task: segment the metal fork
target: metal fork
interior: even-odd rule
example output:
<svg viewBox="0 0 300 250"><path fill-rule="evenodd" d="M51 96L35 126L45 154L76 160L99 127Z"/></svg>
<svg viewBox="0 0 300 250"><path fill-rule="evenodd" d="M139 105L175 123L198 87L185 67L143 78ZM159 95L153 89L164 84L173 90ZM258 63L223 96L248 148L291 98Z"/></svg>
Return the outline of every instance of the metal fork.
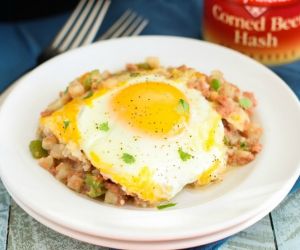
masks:
<svg viewBox="0 0 300 250"><path fill-rule="evenodd" d="M81 46L89 44L93 41L101 24L110 4L110 0L81 0L69 18L53 40L49 47L41 53L41 54L38 58L38 64L39 64L59 54L71 49Z"/></svg>
<svg viewBox="0 0 300 250"><path fill-rule="evenodd" d="M149 22L148 20L138 15L134 11L130 10L127 10L105 33L98 38L98 40L102 40L115 38L119 37L134 36L139 35L147 25Z"/></svg>

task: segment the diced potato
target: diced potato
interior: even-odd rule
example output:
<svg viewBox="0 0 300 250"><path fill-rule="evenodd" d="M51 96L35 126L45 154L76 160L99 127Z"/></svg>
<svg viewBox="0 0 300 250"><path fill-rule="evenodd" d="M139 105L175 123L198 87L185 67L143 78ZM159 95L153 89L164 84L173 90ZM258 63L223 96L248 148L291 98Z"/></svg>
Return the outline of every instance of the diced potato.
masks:
<svg viewBox="0 0 300 250"><path fill-rule="evenodd" d="M64 157L63 152L65 148L65 146L61 144L55 144L54 146L53 144L52 150L51 148L50 154L53 158L58 159L63 159Z"/></svg>
<svg viewBox="0 0 300 250"><path fill-rule="evenodd" d="M248 114L244 111L244 110L240 109L239 110L232 112L226 119L229 123L233 125L234 127L240 131L244 131L250 121Z"/></svg>
<svg viewBox="0 0 300 250"><path fill-rule="evenodd" d="M85 93L85 89L84 86L77 80L73 80L75 81L71 82L68 88L68 92L72 98L75 98L80 96L84 94Z"/></svg>
<svg viewBox="0 0 300 250"><path fill-rule="evenodd" d="M102 82L102 86L105 88L111 88L115 87L118 83L118 79L112 78L108 78L110 79L105 80Z"/></svg>
<svg viewBox="0 0 300 250"><path fill-rule="evenodd" d="M108 190L105 194L105 197L104 202L106 203L115 205L118 204L118 196L114 193Z"/></svg>
<svg viewBox="0 0 300 250"><path fill-rule="evenodd" d="M160 63L159 58L155 57L149 57L147 58L146 59L146 64L147 62L149 66L153 69L158 68L160 67Z"/></svg>
<svg viewBox="0 0 300 250"><path fill-rule="evenodd" d="M53 157L49 155L49 156L41 158L40 158L38 162L39 162L39 165L49 171L50 169L54 167L54 161Z"/></svg>
<svg viewBox="0 0 300 250"><path fill-rule="evenodd" d="M68 177L67 186L70 188L78 192L80 192L80 191L82 187L84 182L82 178L76 175L72 175L69 179Z"/></svg>
<svg viewBox="0 0 300 250"><path fill-rule="evenodd" d="M57 138L53 135L49 135L51 136L48 136L44 138L43 137L42 143L42 147L47 150L51 150L55 144L59 143L58 142Z"/></svg>
<svg viewBox="0 0 300 250"><path fill-rule="evenodd" d="M71 166L69 163L61 162L56 168L56 172L55 176L58 180L63 181L65 181L69 175L70 175L72 171Z"/></svg>

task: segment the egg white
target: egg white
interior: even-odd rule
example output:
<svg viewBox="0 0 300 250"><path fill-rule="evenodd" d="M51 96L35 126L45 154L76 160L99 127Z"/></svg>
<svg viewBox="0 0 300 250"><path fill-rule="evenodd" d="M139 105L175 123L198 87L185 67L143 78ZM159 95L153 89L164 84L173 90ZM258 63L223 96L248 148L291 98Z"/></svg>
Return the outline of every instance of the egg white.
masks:
<svg viewBox="0 0 300 250"><path fill-rule="evenodd" d="M92 101L92 105L87 105L83 106L77 118L77 124L81 139L80 146L91 161L100 171L106 177L119 184L127 193L136 195L142 199L152 203L156 203L165 200L170 200L188 184L197 181L199 177L218 160L220 165L225 165L225 148L223 144L224 130L220 117L213 109L208 101L203 97L199 91L187 87L184 83L168 80L160 76L150 75L132 78L120 86L96 98ZM184 93L188 100L190 108L190 116L189 121L185 126L181 133L170 137L156 138L147 135L147 136L137 130L129 129L121 124L111 112L110 106L110 100L114 94L130 85L148 81L157 82L169 84L177 88ZM141 171L147 169L147 175L144 181L146 183L137 190L135 183L130 181L130 178L125 180L122 176L138 177ZM122 158L123 153L128 153L134 156L135 162L128 165ZM184 161L180 158L178 151L179 147L185 152L193 156L191 159ZM109 127L109 131L101 131L94 125L101 123L107 122ZM147 190L154 187L146 185L148 182L155 183L159 190L152 195L148 195L154 190ZM209 148L206 145L208 138L213 132L213 140ZM93 154L101 159L101 163L95 161Z"/></svg>

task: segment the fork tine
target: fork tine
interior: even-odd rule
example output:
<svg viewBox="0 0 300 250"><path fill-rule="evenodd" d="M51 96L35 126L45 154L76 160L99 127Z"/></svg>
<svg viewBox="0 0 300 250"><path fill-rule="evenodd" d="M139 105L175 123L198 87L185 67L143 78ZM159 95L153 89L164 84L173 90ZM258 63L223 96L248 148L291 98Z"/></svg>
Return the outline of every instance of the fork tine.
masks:
<svg viewBox="0 0 300 250"><path fill-rule="evenodd" d="M87 35L85 39L82 43L81 46L89 44L93 41L103 20L106 13L108 9L111 2L110 0L106 0L101 10L91 28L89 33Z"/></svg>
<svg viewBox="0 0 300 250"><path fill-rule="evenodd" d="M147 26L148 22L148 20L143 18L139 16L128 28L121 36L122 37L131 36L135 36L141 33L143 29Z"/></svg>
<svg viewBox="0 0 300 250"><path fill-rule="evenodd" d="M86 4L87 0L81 0L76 7L67 21L55 37L51 45L49 46L52 48L56 48L61 42L64 37L76 19L84 6Z"/></svg>
<svg viewBox="0 0 300 250"><path fill-rule="evenodd" d="M88 0L88 1L83 10L80 14L78 19L76 21L73 26L69 32L66 36L62 43L58 48L59 52L63 52L66 51L69 46L74 38L78 30L79 30L87 16L91 9L95 1L96 0ZM104 0L100 0L102 1Z"/></svg>
<svg viewBox="0 0 300 250"><path fill-rule="evenodd" d="M137 14L131 10L127 10L112 26L109 30L104 33L98 40L102 40L107 39L119 37L134 36L139 35L147 25L149 22L148 20L141 17L142 16L137 16Z"/></svg>
<svg viewBox="0 0 300 250"><path fill-rule="evenodd" d="M133 22L122 35L122 36L126 37L124 36L127 36L138 26L139 22L143 21L142 20L142 18L138 16Z"/></svg>
<svg viewBox="0 0 300 250"><path fill-rule="evenodd" d="M146 19L144 20L140 23L140 24L131 35L132 36L136 36L140 34L148 24L149 22L150 21Z"/></svg>
<svg viewBox="0 0 300 250"><path fill-rule="evenodd" d="M112 27L108 29L104 34L100 36L98 40L103 40L108 38L111 37L111 36L122 24L132 13L132 11L130 10L126 10L122 16L111 26Z"/></svg>
<svg viewBox="0 0 300 250"><path fill-rule="evenodd" d="M70 49L76 48L80 45L84 38L89 32L89 40L91 40L92 41L95 36L100 25L102 20L103 20L105 14L108 9L110 2L111 1L105 0L103 1L96 1L96 3L93 7L92 9L80 30L76 35L72 43L69 48ZM93 29L90 28L93 26Z"/></svg>
<svg viewBox="0 0 300 250"><path fill-rule="evenodd" d="M109 37L112 38L116 38L120 36L133 21L136 17L137 15L134 11L121 26Z"/></svg>

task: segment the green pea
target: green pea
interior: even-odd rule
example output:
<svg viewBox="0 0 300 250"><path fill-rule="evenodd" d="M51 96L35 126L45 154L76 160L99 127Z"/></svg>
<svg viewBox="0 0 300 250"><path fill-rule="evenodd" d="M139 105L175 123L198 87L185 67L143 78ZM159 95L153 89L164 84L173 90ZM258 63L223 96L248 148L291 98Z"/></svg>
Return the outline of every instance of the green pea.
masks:
<svg viewBox="0 0 300 250"><path fill-rule="evenodd" d="M38 159L44 157L45 157L49 154L48 153L45 149L42 148L42 141L40 140L34 140L30 142L29 148L31 153L34 158Z"/></svg>
<svg viewBox="0 0 300 250"><path fill-rule="evenodd" d="M85 182L88 187L89 187L89 191L87 193L90 197L95 198L100 196L105 193L106 190L105 189L102 182L97 179L97 177L90 174L87 174L85 178Z"/></svg>
<svg viewBox="0 0 300 250"><path fill-rule="evenodd" d="M213 90L218 91L220 89L221 85L221 84L220 80L216 79L212 79L211 82L211 84L210 85Z"/></svg>
<svg viewBox="0 0 300 250"><path fill-rule="evenodd" d="M247 109L251 107L252 107L252 101L249 99L244 97L245 98L241 98L239 101L240 106L245 109Z"/></svg>

